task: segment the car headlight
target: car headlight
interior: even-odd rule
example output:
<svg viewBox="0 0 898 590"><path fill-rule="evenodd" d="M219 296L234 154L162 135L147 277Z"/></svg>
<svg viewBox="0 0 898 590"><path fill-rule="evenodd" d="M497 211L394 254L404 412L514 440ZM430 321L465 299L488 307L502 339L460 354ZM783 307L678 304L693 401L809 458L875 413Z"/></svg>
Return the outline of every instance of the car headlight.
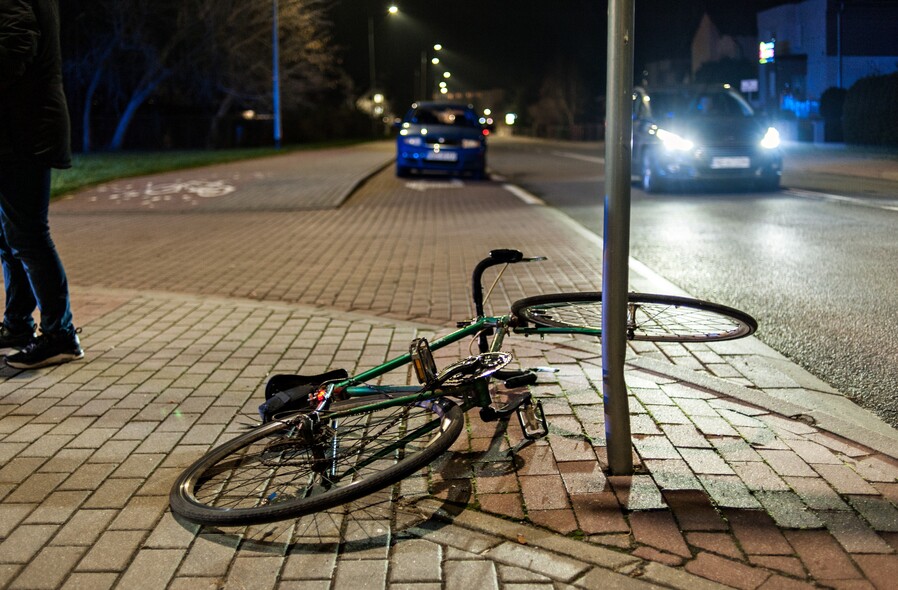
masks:
<svg viewBox="0 0 898 590"><path fill-rule="evenodd" d="M781 142L780 135L777 129L773 127L768 127L767 131L762 139L760 145L764 148L769 149L773 149L778 148Z"/></svg>
<svg viewBox="0 0 898 590"><path fill-rule="evenodd" d="M678 151L686 151L691 150L694 146L693 142L673 133L660 128L656 128L655 131L656 136L660 139L665 148Z"/></svg>
<svg viewBox="0 0 898 590"><path fill-rule="evenodd" d="M473 139L462 139L461 146L464 149L474 149L479 148L481 144L479 140Z"/></svg>
<svg viewBox="0 0 898 590"><path fill-rule="evenodd" d="M413 146L421 146L423 143L422 138L417 136L411 137L403 137L403 141L406 145Z"/></svg>

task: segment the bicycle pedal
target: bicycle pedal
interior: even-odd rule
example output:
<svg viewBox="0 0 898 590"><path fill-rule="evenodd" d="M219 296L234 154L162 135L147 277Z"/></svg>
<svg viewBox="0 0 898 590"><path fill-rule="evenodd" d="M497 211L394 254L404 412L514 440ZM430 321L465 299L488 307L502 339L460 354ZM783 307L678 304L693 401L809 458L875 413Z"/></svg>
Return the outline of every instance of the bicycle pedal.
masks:
<svg viewBox="0 0 898 590"><path fill-rule="evenodd" d="M536 440L544 437L549 434L549 429L546 417L540 399L533 403L528 400L528 403L517 408L517 416L525 439L530 440Z"/></svg>

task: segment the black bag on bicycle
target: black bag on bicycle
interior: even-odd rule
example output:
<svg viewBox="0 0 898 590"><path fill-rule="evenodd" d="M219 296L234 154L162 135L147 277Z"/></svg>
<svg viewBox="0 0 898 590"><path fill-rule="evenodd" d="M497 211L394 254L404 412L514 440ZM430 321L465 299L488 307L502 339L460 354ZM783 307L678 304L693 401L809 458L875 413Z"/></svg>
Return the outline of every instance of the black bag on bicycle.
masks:
<svg viewBox="0 0 898 590"><path fill-rule="evenodd" d="M331 381L348 379L348 372L343 369L337 369L322 374L310 376L280 374L271 377L266 385L265 392L266 401L259 406L259 413L263 423L271 421L276 414L301 410L309 406L309 395L316 391L322 384Z"/></svg>

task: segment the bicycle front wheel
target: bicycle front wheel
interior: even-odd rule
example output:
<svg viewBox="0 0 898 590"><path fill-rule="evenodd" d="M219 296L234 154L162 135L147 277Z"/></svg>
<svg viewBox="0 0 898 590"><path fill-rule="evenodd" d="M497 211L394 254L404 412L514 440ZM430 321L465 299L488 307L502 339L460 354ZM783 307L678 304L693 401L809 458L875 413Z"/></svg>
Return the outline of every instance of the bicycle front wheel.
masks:
<svg viewBox="0 0 898 590"><path fill-rule="evenodd" d="M440 399L372 409L359 408L323 414L316 422L303 415L261 426L210 451L181 474L170 491L170 505L174 512L197 524L223 526L242 526L294 518L328 509L359 498L396 482L427 465L449 448L461 432L464 422L462 410L450 400Z"/></svg>
<svg viewBox="0 0 898 590"><path fill-rule="evenodd" d="M703 342L729 340L751 335L757 328L757 323L749 314L723 305L691 298L653 294L629 293L627 308L627 339L660 342ZM602 326L602 294L598 292L582 292L539 295L516 301L512 306L512 314L520 320L544 327L577 330L596 330L600 335Z"/></svg>

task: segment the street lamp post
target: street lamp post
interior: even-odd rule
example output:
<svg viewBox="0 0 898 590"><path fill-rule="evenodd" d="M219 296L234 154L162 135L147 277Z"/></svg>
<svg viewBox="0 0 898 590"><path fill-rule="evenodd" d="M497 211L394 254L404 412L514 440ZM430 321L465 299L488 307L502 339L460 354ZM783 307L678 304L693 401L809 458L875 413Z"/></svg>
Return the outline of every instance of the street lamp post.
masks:
<svg viewBox="0 0 898 590"><path fill-rule="evenodd" d="M272 78L273 106L273 131L274 147L279 150L281 146L281 116L280 93L279 56L279 41L278 0L273 0L272 52L273 69Z"/></svg>
<svg viewBox="0 0 898 590"><path fill-rule="evenodd" d="M373 92L376 86L376 71L375 46L374 15L369 14L368 19L368 30L369 76L369 82L370 84L369 91ZM399 13L399 7L391 4L387 10L387 15L394 15Z"/></svg>

